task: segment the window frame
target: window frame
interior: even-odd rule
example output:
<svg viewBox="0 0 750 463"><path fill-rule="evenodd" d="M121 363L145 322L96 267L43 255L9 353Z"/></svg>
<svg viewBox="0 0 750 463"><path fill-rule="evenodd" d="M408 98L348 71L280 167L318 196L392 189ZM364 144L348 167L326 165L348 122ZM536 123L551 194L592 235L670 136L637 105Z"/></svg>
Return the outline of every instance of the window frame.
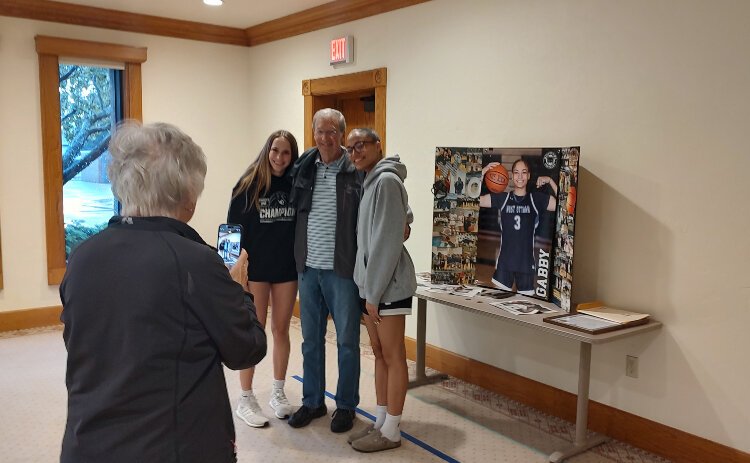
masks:
<svg viewBox="0 0 750 463"><path fill-rule="evenodd" d="M63 212L61 125L59 93L59 70L60 58L87 59L118 63L124 64L122 87L123 118L142 120L142 89L141 64L147 60L147 48L61 38L46 36L36 36L35 40L39 63L39 70L44 188L46 248L47 252L47 276L49 285L56 285L61 282L66 269L65 236Z"/></svg>

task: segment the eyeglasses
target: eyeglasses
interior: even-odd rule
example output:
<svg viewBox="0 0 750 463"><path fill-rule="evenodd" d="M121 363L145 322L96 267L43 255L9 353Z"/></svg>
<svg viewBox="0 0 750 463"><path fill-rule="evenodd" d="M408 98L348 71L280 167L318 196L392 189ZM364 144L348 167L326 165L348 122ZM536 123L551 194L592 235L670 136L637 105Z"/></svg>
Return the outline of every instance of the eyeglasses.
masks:
<svg viewBox="0 0 750 463"><path fill-rule="evenodd" d="M345 148L348 154L352 154L354 152L360 153L363 149L366 144L372 144L376 143L375 141L365 140L361 141L357 141L353 146Z"/></svg>

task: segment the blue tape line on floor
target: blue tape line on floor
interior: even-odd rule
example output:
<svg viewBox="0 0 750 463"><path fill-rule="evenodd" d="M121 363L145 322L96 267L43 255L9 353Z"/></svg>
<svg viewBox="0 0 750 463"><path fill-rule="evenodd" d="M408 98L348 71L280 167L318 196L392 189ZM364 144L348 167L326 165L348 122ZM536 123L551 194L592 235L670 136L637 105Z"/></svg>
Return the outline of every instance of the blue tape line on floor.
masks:
<svg viewBox="0 0 750 463"><path fill-rule="evenodd" d="M449 463L460 463L459 461L449 456L437 449L407 433L401 430L401 435L407 440L431 453ZM375 422L375 416L360 408L356 408L356 412L365 417ZM324 391L326 396L335 401L335 396L328 391ZM292 377L300 382L303 382L303 378L297 375L293 375Z"/></svg>

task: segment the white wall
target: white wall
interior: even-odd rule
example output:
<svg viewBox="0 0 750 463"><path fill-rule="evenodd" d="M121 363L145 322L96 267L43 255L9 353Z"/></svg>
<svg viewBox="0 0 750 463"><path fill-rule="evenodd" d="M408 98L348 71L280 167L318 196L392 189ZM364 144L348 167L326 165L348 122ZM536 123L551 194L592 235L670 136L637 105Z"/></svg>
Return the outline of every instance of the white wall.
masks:
<svg viewBox="0 0 750 463"><path fill-rule="evenodd" d="M289 128L301 140L304 128L301 80L388 67L387 135L390 154L400 153L411 172L406 185L417 217L408 246L419 270L429 270L431 225L431 165L435 146L562 146L576 144L582 146L573 298L577 300L603 299L611 305L649 312L665 326L658 332L593 348L592 399L747 452L750 448L750 403L744 394L750 379L746 357L750 343L744 332L750 324L749 215L743 174L750 170L750 158L744 145L750 114L750 62L747 58L749 3L744 1L659 0L655 1L555 0L435 1L249 49L11 19L0 17L0 60L6 70L0 83L0 216L6 289L0 291L0 311L57 304L56 288L46 286L37 72L32 35L45 34L149 46L149 59L144 66L144 119L175 121L203 145L210 159L207 187L193 224L209 240L225 212L229 188L268 134L276 128ZM429 343L572 392L576 389L577 345L465 312L429 306L428 339ZM333 69L327 65L328 40L346 33L355 35L357 63ZM640 379L624 377L625 354L640 357Z"/></svg>

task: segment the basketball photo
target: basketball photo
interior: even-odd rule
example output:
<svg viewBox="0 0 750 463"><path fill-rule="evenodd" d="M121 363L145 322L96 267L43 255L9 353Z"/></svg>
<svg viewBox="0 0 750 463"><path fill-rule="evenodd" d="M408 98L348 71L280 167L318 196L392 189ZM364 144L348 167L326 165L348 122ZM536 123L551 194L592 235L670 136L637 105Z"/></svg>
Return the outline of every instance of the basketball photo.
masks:
<svg viewBox="0 0 750 463"><path fill-rule="evenodd" d="M484 181L480 201L476 272L477 283L538 298L549 301L553 260L553 252L560 166L560 153L558 149L527 148L523 149L506 149L497 148L484 150L482 160Z"/></svg>
<svg viewBox="0 0 750 463"><path fill-rule="evenodd" d="M432 248L433 282L452 284L475 284L550 301L570 312L574 226L576 204L579 148L482 148L438 147L435 152L434 206Z"/></svg>

